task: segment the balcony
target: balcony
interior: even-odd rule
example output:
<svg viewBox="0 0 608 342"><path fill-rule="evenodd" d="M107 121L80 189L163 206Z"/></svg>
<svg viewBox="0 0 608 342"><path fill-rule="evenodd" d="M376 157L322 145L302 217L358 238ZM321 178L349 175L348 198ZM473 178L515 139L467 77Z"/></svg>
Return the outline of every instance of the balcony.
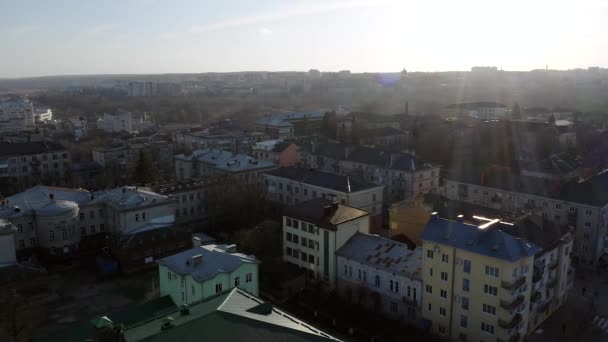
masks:
<svg viewBox="0 0 608 342"><path fill-rule="evenodd" d="M533 271L533 275L532 279L533 283L536 283L542 279L544 273L542 268L535 266L534 265Z"/></svg>
<svg viewBox="0 0 608 342"><path fill-rule="evenodd" d="M498 319L498 324L501 328L506 329L511 329L518 325L522 320L522 315L518 313L509 321L506 321L502 319Z"/></svg>
<svg viewBox="0 0 608 342"><path fill-rule="evenodd" d="M531 302L535 303L539 301L540 300L542 296L541 292L535 290L530 299L531 301Z"/></svg>
<svg viewBox="0 0 608 342"><path fill-rule="evenodd" d="M552 289L553 288L557 285L558 282L557 277L555 277L551 280L550 280L547 286Z"/></svg>
<svg viewBox="0 0 608 342"><path fill-rule="evenodd" d="M502 288L509 290L512 290L519 289L526 281L525 277L522 277L513 282L502 281L501 284Z"/></svg>
<svg viewBox="0 0 608 342"><path fill-rule="evenodd" d="M518 307L524 302L525 298L523 295L518 295L514 300L510 301L501 300L500 302L500 306L505 309L510 311Z"/></svg>
<svg viewBox="0 0 608 342"><path fill-rule="evenodd" d="M548 268L552 271L556 269L559 263L557 259L556 260L549 264Z"/></svg>

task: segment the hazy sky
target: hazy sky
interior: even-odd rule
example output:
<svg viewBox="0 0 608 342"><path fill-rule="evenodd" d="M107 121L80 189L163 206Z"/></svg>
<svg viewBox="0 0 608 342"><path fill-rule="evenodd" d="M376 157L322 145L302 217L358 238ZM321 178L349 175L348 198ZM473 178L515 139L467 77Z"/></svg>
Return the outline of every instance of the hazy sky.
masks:
<svg viewBox="0 0 608 342"><path fill-rule="evenodd" d="M346 69L353 71L398 71L404 68L419 71L448 70L466 70L475 65L501 66L506 70L527 70L548 67L562 69L592 66L608 66L608 0L515 0L507 1L485 0L359 0L241 0L0 0L0 77L48 75L118 73L156 73L258 70L306 70L314 68L326 71Z"/></svg>

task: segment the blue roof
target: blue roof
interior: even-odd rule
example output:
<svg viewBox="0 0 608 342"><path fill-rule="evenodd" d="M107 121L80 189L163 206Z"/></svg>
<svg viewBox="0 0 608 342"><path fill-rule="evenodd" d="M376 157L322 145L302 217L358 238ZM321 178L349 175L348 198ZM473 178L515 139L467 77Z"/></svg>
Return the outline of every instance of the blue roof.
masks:
<svg viewBox="0 0 608 342"><path fill-rule="evenodd" d="M501 229L501 225L510 226L510 224L499 222L487 228L483 229L471 224L441 218L434 214L427 224L421 238L423 240L451 246L474 253L505 260L510 262L514 262L522 258L529 257L534 255L542 250L540 247L526 240L516 237L505 232Z"/></svg>

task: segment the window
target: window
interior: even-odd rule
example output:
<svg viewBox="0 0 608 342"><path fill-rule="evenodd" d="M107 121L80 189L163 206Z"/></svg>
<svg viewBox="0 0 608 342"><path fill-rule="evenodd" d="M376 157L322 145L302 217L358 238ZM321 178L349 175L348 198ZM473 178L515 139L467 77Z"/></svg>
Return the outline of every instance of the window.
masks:
<svg viewBox="0 0 608 342"><path fill-rule="evenodd" d="M470 288L470 280L467 278L463 278L462 285L462 290L466 292L469 292Z"/></svg>
<svg viewBox="0 0 608 342"><path fill-rule="evenodd" d="M234 286L236 287L240 286L240 277L236 277L235 279L234 277Z"/></svg>
<svg viewBox="0 0 608 342"><path fill-rule="evenodd" d="M215 286L215 292L217 293L222 292L223 288L223 284L219 283L218 282Z"/></svg>
<svg viewBox="0 0 608 342"><path fill-rule="evenodd" d="M84 213L80 212L82 213L79 213L79 218L81 221L84 220Z"/></svg>
<svg viewBox="0 0 608 342"><path fill-rule="evenodd" d="M469 260L464 260L463 263L463 272L466 273L470 273L471 271L471 261Z"/></svg>
<svg viewBox="0 0 608 342"><path fill-rule="evenodd" d="M460 320L460 326L463 328L467 328L468 324L468 317L465 315L461 315Z"/></svg>
<svg viewBox="0 0 608 342"><path fill-rule="evenodd" d="M301 245L303 246L307 246L307 242L308 242L306 238L304 237L302 237L301 241Z"/></svg>
<svg viewBox="0 0 608 342"><path fill-rule="evenodd" d="M348 273L348 266L346 265L344 265L344 275L347 275Z"/></svg>
<svg viewBox="0 0 608 342"><path fill-rule="evenodd" d="M467 311L469 308L469 301L468 297L461 297L461 309L465 311Z"/></svg>
<svg viewBox="0 0 608 342"><path fill-rule="evenodd" d="M300 243L299 242L299 236L294 234L292 237L293 238L292 242L296 244Z"/></svg>
<svg viewBox="0 0 608 342"><path fill-rule="evenodd" d="M288 232L286 234L286 240L290 242L292 241L292 234Z"/></svg>
<svg viewBox="0 0 608 342"><path fill-rule="evenodd" d="M587 228L591 226L590 222L589 221L585 221L587 222L584 222L584 226L587 227Z"/></svg>
<svg viewBox="0 0 608 342"><path fill-rule="evenodd" d="M377 276L376 274L375 279L375 285L376 287L380 287L381 281L380 276Z"/></svg>
<svg viewBox="0 0 608 342"><path fill-rule="evenodd" d="M17 224L18 232L22 233L23 232L23 228L22 224Z"/></svg>
<svg viewBox="0 0 608 342"><path fill-rule="evenodd" d="M482 309L483 312L491 315L494 316L496 315L496 307L487 304L483 304Z"/></svg>
<svg viewBox="0 0 608 342"><path fill-rule="evenodd" d="M286 218L286 226L290 227L292 226L292 222L291 218Z"/></svg>
<svg viewBox="0 0 608 342"><path fill-rule="evenodd" d="M395 302L391 302L390 305L390 311L394 313L397 313L398 311L398 304Z"/></svg>
<svg viewBox="0 0 608 342"><path fill-rule="evenodd" d="M459 333L459 338L457 339L461 342L467 342L467 335L463 333Z"/></svg>
<svg viewBox="0 0 608 342"><path fill-rule="evenodd" d="M191 289L192 296L195 296L195 286L193 285L192 284Z"/></svg>
<svg viewBox="0 0 608 342"><path fill-rule="evenodd" d="M139 214L135 214L135 220L136 222L139 221ZM186 213L183 214L186 215Z"/></svg>
<svg viewBox="0 0 608 342"><path fill-rule="evenodd" d="M315 263L315 259L314 255L310 254L308 257L308 261L310 264L314 264Z"/></svg>
<svg viewBox="0 0 608 342"><path fill-rule="evenodd" d="M429 276L431 276L432 278L433 274L433 268L429 268Z"/></svg>
<svg viewBox="0 0 608 342"><path fill-rule="evenodd" d="M448 263L448 255L446 254L442 254L442 262L447 263Z"/></svg>
<svg viewBox="0 0 608 342"><path fill-rule="evenodd" d="M447 297L447 291L442 289L440 291L440 297L444 299L448 298Z"/></svg>
<svg viewBox="0 0 608 342"><path fill-rule="evenodd" d="M435 253L431 250L427 250L427 258L432 259L433 259L433 254Z"/></svg>
<svg viewBox="0 0 608 342"><path fill-rule="evenodd" d="M29 222L28 225L29 230L33 230L34 228L33 223L31 222Z"/></svg>
<svg viewBox="0 0 608 342"><path fill-rule="evenodd" d="M483 322L481 322L481 331L489 334L492 335L494 334L494 326L487 324Z"/></svg>
<svg viewBox="0 0 608 342"><path fill-rule="evenodd" d="M448 280L448 276L447 272L441 272L441 280L442 280L447 282Z"/></svg>
<svg viewBox="0 0 608 342"><path fill-rule="evenodd" d="M499 270L497 267L487 266L486 264L485 269L485 274L489 276L498 277L499 277Z"/></svg>
<svg viewBox="0 0 608 342"><path fill-rule="evenodd" d="M94 211L90 211L89 215L90 213L90 218L93 219L94 217Z"/></svg>
<svg viewBox="0 0 608 342"><path fill-rule="evenodd" d="M36 238L30 238L30 247L36 247Z"/></svg>
<svg viewBox="0 0 608 342"><path fill-rule="evenodd" d="M62 238L63 240L67 240L67 231L66 229L62 229Z"/></svg>
<svg viewBox="0 0 608 342"><path fill-rule="evenodd" d="M307 261L307 259L308 255L306 253L302 252L301 255L301 260L305 262Z"/></svg>
<svg viewBox="0 0 608 342"><path fill-rule="evenodd" d="M393 292L398 293L399 293L399 283L397 280L395 283L395 291Z"/></svg>
<svg viewBox="0 0 608 342"><path fill-rule="evenodd" d="M444 317L446 316L446 309L442 307L440 307L439 310L440 315Z"/></svg>
<svg viewBox="0 0 608 342"><path fill-rule="evenodd" d="M246 276L246 283L252 282L253 277L252 273L247 273Z"/></svg>
<svg viewBox="0 0 608 342"><path fill-rule="evenodd" d="M494 296L497 296L497 287L491 286L487 284L484 284L484 293L487 294Z"/></svg>
<svg viewBox="0 0 608 342"><path fill-rule="evenodd" d="M51 247L49 252L50 252L51 255L55 255L56 254L56 250L55 247Z"/></svg>
<svg viewBox="0 0 608 342"><path fill-rule="evenodd" d="M292 223L292 227L298 229L299 227L299 221L295 220L293 220Z"/></svg>
<svg viewBox="0 0 608 342"><path fill-rule="evenodd" d="M146 218L146 213L144 212L142 212L142 220L144 220L145 222Z"/></svg>
<svg viewBox="0 0 608 342"><path fill-rule="evenodd" d="M19 247L20 249L24 249L25 247L25 241L23 240L19 240Z"/></svg>
<svg viewBox="0 0 608 342"><path fill-rule="evenodd" d="M292 253L293 253L292 255L294 258L298 258L299 256L299 252L298 250L294 249Z"/></svg>
<svg viewBox="0 0 608 342"><path fill-rule="evenodd" d="M585 211L585 215L592 215L592 210L590 209L586 209Z"/></svg>
<svg viewBox="0 0 608 342"><path fill-rule="evenodd" d="M432 306L431 303L428 303L428 311L431 311L432 310Z"/></svg>
<svg viewBox="0 0 608 342"><path fill-rule="evenodd" d="M95 225L91 225L90 228L90 230L92 234L96 232L95 229Z"/></svg>
<svg viewBox="0 0 608 342"><path fill-rule="evenodd" d="M50 230L49 233L49 241L54 241L55 237L54 235L54 231L52 230Z"/></svg>
<svg viewBox="0 0 608 342"><path fill-rule="evenodd" d="M426 293L431 294L432 294L432 286L427 284L426 283L425 288Z"/></svg>
<svg viewBox="0 0 608 342"><path fill-rule="evenodd" d="M105 230L105 225L104 224L100 224L99 226L100 228L100 232L104 232Z"/></svg>
<svg viewBox="0 0 608 342"><path fill-rule="evenodd" d="M292 254L292 248L288 247L286 247L286 255L291 256Z"/></svg>
<svg viewBox="0 0 608 342"><path fill-rule="evenodd" d="M389 288L391 292L394 291L394 284L393 280L390 280L389 283Z"/></svg>

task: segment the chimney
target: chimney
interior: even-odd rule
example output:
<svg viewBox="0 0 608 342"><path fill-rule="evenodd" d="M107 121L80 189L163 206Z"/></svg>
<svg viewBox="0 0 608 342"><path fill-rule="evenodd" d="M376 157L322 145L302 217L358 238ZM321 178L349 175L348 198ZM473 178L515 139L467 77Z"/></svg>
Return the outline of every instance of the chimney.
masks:
<svg viewBox="0 0 608 342"><path fill-rule="evenodd" d="M460 214L459 216L458 214L456 221L460 223L463 223L464 221L464 215Z"/></svg>
<svg viewBox="0 0 608 342"><path fill-rule="evenodd" d="M430 219L431 221L435 220L439 217L438 212L432 212L431 215Z"/></svg>
<svg viewBox="0 0 608 342"><path fill-rule="evenodd" d="M191 265L195 266L201 264L203 260L203 258L202 254L198 254L191 257Z"/></svg>

